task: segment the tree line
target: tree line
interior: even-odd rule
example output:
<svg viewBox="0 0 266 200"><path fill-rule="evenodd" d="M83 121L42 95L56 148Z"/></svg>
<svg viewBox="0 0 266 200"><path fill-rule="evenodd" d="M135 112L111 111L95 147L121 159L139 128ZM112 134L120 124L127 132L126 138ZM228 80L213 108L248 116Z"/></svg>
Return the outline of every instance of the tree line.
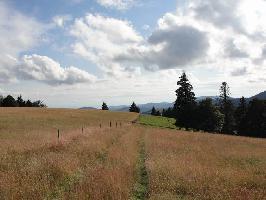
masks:
<svg viewBox="0 0 266 200"><path fill-rule="evenodd" d="M238 106L234 106L230 98L230 88L226 82L222 83L219 90L220 94L218 103L214 103L210 97L197 102L196 99L192 84L189 81L185 72L183 72L177 83L178 88L175 92L177 97L173 107L169 107L168 109L163 109L161 112L153 107L151 111L151 115L158 116L162 116L176 119L176 126L188 129L202 130L203 131L220 133L245 136L258 137L266 137L266 100L253 99L248 104L243 96L240 100ZM129 109L129 112L140 112L140 108L133 102ZM102 110L109 110L108 105L104 102L102 106Z"/></svg>
<svg viewBox="0 0 266 200"><path fill-rule="evenodd" d="M222 82L220 89L219 103L214 104L212 98L207 98L197 103L193 88L184 72L177 83L179 89L175 90L177 98L173 108L168 108L167 110L163 110L162 115L166 117L176 118L176 126L180 127L189 128L211 132L256 137L266 137L266 100L253 99L248 104L243 96L240 100L238 106L234 106L230 98L230 88L226 82Z"/></svg>
<svg viewBox="0 0 266 200"><path fill-rule="evenodd" d="M129 109L129 112L133 112L140 113L140 108L135 104L137 103L133 102ZM105 102L103 102L102 106L102 110L109 110L109 108Z"/></svg>
<svg viewBox="0 0 266 200"><path fill-rule="evenodd" d="M23 100L22 96L20 95L19 95L16 100L12 95L7 95L6 97L0 96L0 107L47 107L43 102L39 100L35 101L27 100Z"/></svg>

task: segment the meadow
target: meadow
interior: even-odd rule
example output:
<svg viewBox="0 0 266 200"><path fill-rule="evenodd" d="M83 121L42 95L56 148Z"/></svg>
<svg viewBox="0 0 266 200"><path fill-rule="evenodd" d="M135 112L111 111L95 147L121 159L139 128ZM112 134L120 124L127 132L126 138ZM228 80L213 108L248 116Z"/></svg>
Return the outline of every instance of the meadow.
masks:
<svg viewBox="0 0 266 200"><path fill-rule="evenodd" d="M171 118L170 118L159 116L144 115L140 115L138 120L140 124L152 127L156 127L165 128L176 129L175 123L175 119Z"/></svg>
<svg viewBox="0 0 266 200"><path fill-rule="evenodd" d="M2 108L0 114L0 199L124 199L246 199L266 199L266 139L239 137L205 133L189 132L172 129L173 119L166 119L158 117L145 117L132 113L62 109ZM61 134L58 141L57 132L59 128ZM140 123L130 123L138 118Z"/></svg>

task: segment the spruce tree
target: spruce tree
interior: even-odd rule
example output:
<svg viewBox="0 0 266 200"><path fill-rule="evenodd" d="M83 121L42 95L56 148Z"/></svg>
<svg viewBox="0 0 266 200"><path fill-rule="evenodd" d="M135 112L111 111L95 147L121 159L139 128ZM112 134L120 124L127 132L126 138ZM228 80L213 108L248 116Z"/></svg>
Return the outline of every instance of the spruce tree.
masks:
<svg viewBox="0 0 266 200"><path fill-rule="evenodd" d="M17 106L17 102L16 101L13 97L14 96L9 95L8 96L4 98L2 103L3 105L3 107L16 107Z"/></svg>
<svg viewBox="0 0 266 200"><path fill-rule="evenodd" d="M230 89L227 83L225 82L223 82L220 88L220 110L221 112L224 116L224 122L222 130L223 133L228 133L226 134L233 133L234 127L234 108L232 103L230 99L229 98L230 93Z"/></svg>
<svg viewBox="0 0 266 200"><path fill-rule="evenodd" d="M135 104L135 102L133 102L129 109L129 112L134 112L139 113L140 112L140 108L136 106L138 105Z"/></svg>
<svg viewBox="0 0 266 200"><path fill-rule="evenodd" d="M109 109L106 103L104 101L102 105L102 110L109 110Z"/></svg>
<svg viewBox="0 0 266 200"><path fill-rule="evenodd" d="M184 71L182 75L181 75L177 84L180 87L176 90L176 94L177 98L174 105L174 111L176 115L176 125L179 126L187 128L192 128L195 124L195 117L194 119L195 113L196 105L196 100L195 95L193 91L193 87L190 83Z"/></svg>
<svg viewBox="0 0 266 200"><path fill-rule="evenodd" d="M245 117L243 121L243 126L241 131L241 135L249 136L254 137L261 137L266 138L266 100L262 100L254 99L253 100L249 102L249 104L247 108L247 112Z"/></svg>
<svg viewBox="0 0 266 200"><path fill-rule="evenodd" d="M165 117L166 112L164 108L162 111L162 116Z"/></svg>
<svg viewBox="0 0 266 200"><path fill-rule="evenodd" d="M151 115L155 116L156 114L156 110L154 106L153 107L151 113Z"/></svg>
<svg viewBox="0 0 266 200"><path fill-rule="evenodd" d="M223 115L215 105L213 105L212 100L211 98L207 98L204 100L200 101L197 110L197 118L198 116L197 123L197 129L206 131L211 132L220 132L223 126L223 121L224 117Z"/></svg>
<svg viewBox="0 0 266 200"><path fill-rule="evenodd" d="M243 133L244 123L245 123L244 120L246 116L247 111L247 107L245 98L243 97L241 98L240 99L239 104L237 108L236 107L235 116L236 128L238 133L241 134L242 131Z"/></svg>
<svg viewBox="0 0 266 200"><path fill-rule="evenodd" d="M21 95L19 96L18 97L16 101L18 106L20 107L24 107L25 105L26 104Z"/></svg>
<svg viewBox="0 0 266 200"><path fill-rule="evenodd" d="M4 96L0 95L0 107L4 106L2 105L3 103L3 97Z"/></svg>

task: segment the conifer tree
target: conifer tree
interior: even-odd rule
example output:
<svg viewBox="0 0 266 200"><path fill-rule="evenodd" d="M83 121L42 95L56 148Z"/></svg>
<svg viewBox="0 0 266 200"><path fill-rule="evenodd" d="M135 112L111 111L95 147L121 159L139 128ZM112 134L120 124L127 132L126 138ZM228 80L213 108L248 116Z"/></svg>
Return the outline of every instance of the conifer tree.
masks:
<svg viewBox="0 0 266 200"><path fill-rule="evenodd" d="M2 103L3 105L3 107L16 107L17 106L17 102L16 101L13 97L14 96L9 95L8 96L4 98Z"/></svg>
<svg viewBox="0 0 266 200"><path fill-rule="evenodd" d="M249 104L247 108L247 112L245 117L243 121L243 126L241 131L241 135L249 136L254 137L261 137L266 138L266 100L262 100L254 99L253 100L249 102Z"/></svg>
<svg viewBox="0 0 266 200"><path fill-rule="evenodd" d="M102 110L109 110L109 109L106 103L104 101L102 105Z"/></svg>
<svg viewBox="0 0 266 200"><path fill-rule="evenodd" d="M245 123L244 120L246 116L247 112L247 108L246 101L244 97L240 98L240 101L238 107L236 108L235 115L236 128L238 133L244 132L243 131L243 129L245 125L243 124Z"/></svg>
<svg viewBox="0 0 266 200"><path fill-rule="evenodd" d="M151 112L151 116L152 114L153 116L156 115L156 110L154 106L153 107Z"/></svg>
<svg viewBox="0 0 266 200"><path fill-rule="evenodd" d="M198 116L197 123L197 129L212 132L220 132L223 126L224 115L223 117L223 115L216 106L213 105L212 100L211 98L207 98L204 100L200 101L197 110L197 118Z"/></svg>
<svg viewBox="0 0 266 200"><path fill-rule="evenodd" d="M138 105L135 104L135 102L133 102L129 109L129 112L134 112L139 113L140 112L140 108L136 106Z"/></svg>
<svg viewBox="0 0 266 200"><path fill-rule="evenodd" d="M174 105L174 111L176 114L176 125L181 127L190 128L194 126L195 122L194 114L196 106L197 105L195 99L196 101L195 95L193 91L193 87L190 83L184 71L182 75L181 75L177 84L180 87L176 90L176 94L177 98Z"/></svg>
<svg viewBox="0 0 266 200"><path fill-rule="evenodd" d="M232 103L230 99L229 98L230 93L230 89L227 83L225 82L223 82L220 88L220 110L223 115L224 115L224 122L222 130L223 133L228 133L226 134L233 133L234 123L234 108Z"/></svg>
<svg viewBox="0 0 266 200"><path fill-rule="evenodd" d="M20 107L24 107L25 105L26 104L21 95L19 96L18 97L16 101L18 106Z"/></svg>

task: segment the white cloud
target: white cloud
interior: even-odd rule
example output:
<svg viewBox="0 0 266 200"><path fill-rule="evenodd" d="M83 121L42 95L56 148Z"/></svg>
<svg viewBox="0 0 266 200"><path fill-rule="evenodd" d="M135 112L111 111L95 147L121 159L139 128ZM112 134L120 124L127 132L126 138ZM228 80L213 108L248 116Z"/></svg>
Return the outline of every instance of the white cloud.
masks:
<svg viewBox="0 0 266 200"><path fill-rule="evenodd" d="M64 27L66 23L72 20L72 16L70 15L58 15L54 17L53 16L53 21L56 25L60 27Z"/></svg>
<svg viewBox="0 0 266 200"><path fill-rule="evenodd" d="M179 67L183 67L199 60L204 57L209 46L207 38L204 32L196 29L190 26L182 25L173 25L167 24L169 21L161 19L157 30L152 33L152 34L147 41L137 33L129 22L99 15L88 14L86 17L77 19L71 29L71 34L76 38L76 42L73 45L73 52L80 55L96 64L109 75L122 76L128 71L132 74L132 71L139 71L140 66L153 71L157 69L165 69Z"/></svg>
<svg viewBox="0 0 266 200"><path fill-rule="evenodd" d="M115 58L127 51L136 45L142 43L143 39L134 29L131 24L127 21L120 20L106 17L99 15L89 14L83 18L77 19L71 28L70 34L75 37L75 42L72 46L74 53L75 53L93 62L99 66L106 74L118 76L123 76L127 70L132 68L129 66L123 66L118 62L115 61Z"/></svg>
<svg viewBox="0 0 266 200"><path fill-rule="evenodd" d="M42 40L42 35L47 27L37 21L33 18L28 17L20 13L9 6L5 2L1 1L0 4L0 52L2 55L5 54L17 55L19 53L27 50L31 48L37 44Z"/></svg>
<svg viewBox="0 0 266 200"><path fill-rule="evenodd" d="M46 29L45 25L37 21L33 18L28 17L24 15L12 8L5 2L1 1L0 4L0 78L0 82L5 83L14 81L17 77L12 77L12 73L9 71L13 71L16 63L16 60L19 54L30 49L35 46L42 41L42 36Z"/></svg>
<svg viewBox="0 0 266 200"><path fill-rule="evenodd" d="M228 73L228 75L242 75L244 81L256 78L255 74L264 74L263 70L265 66L264 57L264 43L266 36L266 13L264 12L266 7L266 2L262 0L258 0L256 4L248 0L225 1L221 0L214 1L210 0L191 0L183 10L175 13L167 13L158 20L158 26L147 39L141 36L133 27L130 22L103 16L90 14L83 18L77 19L71 29L71 34L77 39L73 46L73 51L77 54L82 56L95 63L109 75L123 75L127 71L140 71L141 68L152 71L163 69L183 69L187 67L194 68L214 68L219 71ZM246 74L244 69L247 69Z"/></svg>
<svg viewBox="0 0 266 200"><path fill-rule="evenodd" d="M186 66L197 62L204 58L209 47L209 43L205 33L198 30L190 26L177 26L179 25L164 29L158 28L156 31L155 30L149 38L146 45L146 49L141 48L140 49L138 45L137 48L131 48L131 50L122 54L116 58L116 60L128 62L126 61L138 62L138 64L149 70L164 69L181 68L185 68Z"/></svg>
<svg viewBox="0 0 266 200"><path fill-rule="evenodd" d="M52 85L62 85L60 84L70 85L80 83L87 83L85 82L91 83L96 81L96 76L92 75L85 71L79 69L75 67L71 66L68 68L62 68L59 63L55 61L48 57L44 56L37 55L27 55L23 56L16 68L16 72L18 79L31 80L35 80L43 82Z"/></svg>
<svg viewBox="0 0 266 200"><path fill-rule="evenodd" d="M135 4L136 2L136 0L96 0L99 4L103 6L108 8L112 8L120 10L125 10L129 8Z"/></svg>
<svg viewBox="0 0 266 200"><path fill-rule="evenodd" d="M47 57L38 55L24 56L20 59L20 55L24 52L42 43L42 37L50 25L45 25L39 22L35 19L22 14L9 6L6 2L0 2L0 83L8 83L20 80L37 80L51 85L72 84L86 82L93 82L96 78L88 73L75 67L63 68L58 63Z"/></svg>

